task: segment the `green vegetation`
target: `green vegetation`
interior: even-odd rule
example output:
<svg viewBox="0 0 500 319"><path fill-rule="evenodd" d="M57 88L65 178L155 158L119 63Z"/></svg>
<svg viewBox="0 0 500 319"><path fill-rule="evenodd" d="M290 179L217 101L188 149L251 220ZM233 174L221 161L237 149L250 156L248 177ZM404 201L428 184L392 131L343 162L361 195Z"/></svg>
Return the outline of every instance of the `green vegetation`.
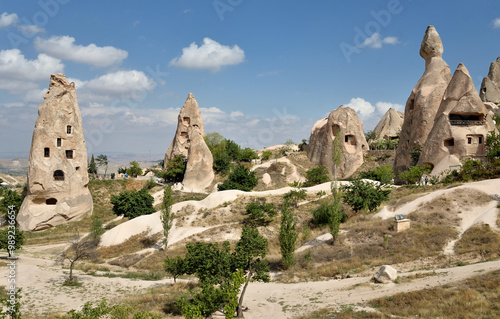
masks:
<svg viewBox="0 0 500 319"><path fill-rule="evenodd" d="M261 226L265 226L269 225L273 217L277 214L276 207L270 203L266 203L266 198L259 198L256 202L252 202L247 204L246 209L244 214L248 216L247 217L244 222L247 225L254 227Z"/></svg>
<svg viewBox="0 0 500 319"><path fill-rule="evenodd" d="M216 173L227 174L231 168L231 162L249 162L253 159L257 159L258 155L250 148L243 149L234 141L226 139L220 134L216 132L213 132L205 135L204 139L212 154L213 158L213 168Z"/></svg>
<svg viewBox="0 0 500 319"><path fill-rule="evenodd" d="M395 139L387 139L381 138L376 140L372 140L369 144L370 145L370 149L375 150L395 150L397 147L399 142L399 138Z"/></svg>
<svg viewBox="0 0 500 319"><path fill-rule="evenodd" d="M142 170L138 162L136 161L132 161L128 164L131 165L126 169L126 173L130 176L133 176L142 175Z"/></svg>
<svg viewBox="0 0 500 319"><path fill-rule="evenodd" d="M172 199L173 192L171 186L167 185L164 189L164 194L160 216L163 228L163 234L164 238L163 243L165 250L168 245L168 238L170 230L172 226L175 215L172 211L173 197Z"/></svg>
<svg viewBox="0 0 500 319"><path fill-rule="evenodd" d="M234 189L245 191L250 191L256 186L258 182L254 172L249 170L249 169L242 165L238 165L234 170L222 184L218 185L218 191Z"/></svg>
<svg viewBox="0 0 500 319"><path fill-rule="evenodd" d="M142 189L138 191L132 190L123 192L118 195L111 195L111 204L113 204L113 212L117 215L123 215L131 219L143 215L151 214L155 212L155 210L153 207L154 198L148 193L147 189Z"/></svg>
<svg viewBox="0 0 500 319"><path fill-rule="evenodd" d="M24 243L24 233L20 229L16 228L14 230L8 228L0 230L0 250L6 250L11 258L12 254L15 250L19 250Z"/></svg>
<svg viewBox="0 0 500 319"><path fill-rule="evenodd" d="M88 173L94 175L94 177L97 173L97 165L95 161L94 155L92 154L90 161L88 164Z"/></svg>
<svg viewBox="0 0 500 319"><path fill-rule="evenodd" d="M411 166L406 170L400 173L398 177L402 180L410 184L415 184L420 182L423 175L425 174L429 174L431 172L431 168L428 164L423 167L416 165L415 166Z"/></svg>
<svg viewBox="0 0 500 319"><path fill-rule="evenodd" d="M279 232L279 237L280 249L282 257L282 264L284 269L288 269L294 265L296 261L294 255L295 247L298 235L296 228L296 223L294 215L291 209L291 204L288 200L284 199L282 206L282 213L281 224Z"/></svg>
<svg viewBox="0 0 500 319"><path fill-rule="evenodd" d="M375 210L383 201L387 199L391 191L390 189L382 189L380 184L376 185L370 182L366 182L359 179L354 179L356 180L351 181L351 184L342 186L341 188L345 193L343 197L345 202L352 207L355 212L360 212L358 211L365 210L371 212Z"/></svg>
<svg viewBox="0 0 500 319"><path fill-rule="evenodd" d="M303 186L306 187L312 186L324 183L329 181L329 174L328 169L324 166L318 166L307 171L306 174L306 181Z"/></svg>
<svg viewBox="0 0 500 319"><path fill-rule="evenodd" d="M264 150L261 156L261 159L265 161L265 160L269 160L273 154L272 151L268 150L265 151Z"/></svg>
<svg viewBox="0 0 500 319"><path fill-rule="evenodd" d="M98 166L103 167L104 167L105 171L104 175L108 174L107 173L108 166L109 162L107 156L102 154L101 154L97 156L96 161Z"/></svg>
<svg viewBox="0 0 500 319"><path fill-rule="evenodd" d="M391 184L392 179L395 177L392 166L388 164L377 167L373 170L362 172L360 173L359 177L363 179L369 179L373 180L378 181L382 184Z"/></svg>
<svg viewBox="0 0 500 319"><path fill-rule="evenodd" d="M85 303L80 311L72 310L65 315L57 317L60 319L96 319L100 318L121 319L126 319L130 318L137 319L160 319L162 316L153 314L147 311L143 311L135 312L135 307L130 306L125 304L109 305L105 299L102 299L100 303L94 305L94 303L90 302Z"/></svg>
<svg viewBox="0 0 500 319"><path fill-rule="evenodd" d="M168 255L164 261L164 271L171 275L174 280L174 284L175 283L177 278L185 273L184 259L179 256L175 257L168 257Z"/></svg>
<svg viewBox="0 0 500 319"><path fill-rule="evenodd" d="M172 183L182 182L186 169L187 159L184 155L180 154L174 157L174 158L167 162L166 169L161 171L157 173L157 176L165 180L165 182Z"/></svg>
<svg viewBox="0 0 500 319"><path fill-rule="evenodd" d="M24 199L24 196L18 193L14 190L7 189L6 191L5 189L3 196L4 196L0 201L0 212L5 215L7 214L9 210L9 206L15 206L15 212L17 216L17 212L18 213Z"/></svg>

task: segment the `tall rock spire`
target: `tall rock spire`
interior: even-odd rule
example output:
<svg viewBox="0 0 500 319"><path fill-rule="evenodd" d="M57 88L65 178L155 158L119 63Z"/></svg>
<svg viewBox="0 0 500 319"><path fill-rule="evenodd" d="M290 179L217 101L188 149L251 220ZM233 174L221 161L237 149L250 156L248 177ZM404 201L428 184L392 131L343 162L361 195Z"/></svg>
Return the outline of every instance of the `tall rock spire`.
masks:
<svg viewBox="0 0 500 319"><path fill-rule="evenodd" d="M490 65L488 76L483 79L481 86L480 93L480 97L483 102L491 102L500 105L500 57L498 57L496 61L493 61Z"/></svg>
<svg viewBox="0 0 500 319"><path fill-rule="evenodd" d="M74 83L69 83L63 74L51 75L49 88L39 109L33 134L29 160L27 194L20 209L17 220L22 230L32 231L41 230L72 220L78 220L88 213L92 213L93 205L92 198L88 188L87 154L81 118Z"/></svg>
<svg viewBox="0 0 500 319"><path fill-rule="evenodd" d="M411 154L414 151L421 148L424 144L433 126L435 118L445 90L451 79L451 72L449 67L442 58L443 48L441 39L434 26L428 26L421 44L420 53L421 57L425 60L425 70L422 76L413 89L408 99L405 107L404 120L396 153L394 166L396 174L398 174L413 164Z"/></svg>

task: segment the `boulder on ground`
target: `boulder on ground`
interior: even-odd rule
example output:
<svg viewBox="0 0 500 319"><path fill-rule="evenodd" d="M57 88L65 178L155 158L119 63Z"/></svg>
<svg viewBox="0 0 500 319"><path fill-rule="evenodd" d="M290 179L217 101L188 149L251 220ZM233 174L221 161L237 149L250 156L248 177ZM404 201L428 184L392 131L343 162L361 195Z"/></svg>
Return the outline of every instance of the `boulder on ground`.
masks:
<svg viewBox="0 0 500 319"><path fill-rule="evenodd" d="M451 79L451 72L449 67L442 58L443 48L442 42L439 35L433 26L429 26L426 31L421 45L420 54L425 61L425 70L422 76L413 89L408 99L405 107L404 120L402 127L398 146L396 151L394 168L396 175L405 170L413 164L411 156L412 152L422 147L427 139L428 134L431 130L445 90Z"/></svg>
<svg viewBox="0 0 500 319"><path fill-rule="evenodd" d="M383 265L377 272L374 276L374 280L379 283L383 283L392 282L396 280L398 276L397 270L392 267L388 265Z"/></svg>
<svg viewBox="0 0 500 319"><path fill-rule="evenodd" d="M345 178L353 174L363 163L363 151L367 151L368 147L363 130L363 125L356 113L352 108L340 106L339 108L331 112L328 118L320 120L313 126L311 133L309 147L307 154L308 158L313 162L317 164L326 166L333 177L335 169L332 158L332 149L336 136L340 138L341 155L340 162L337 168L337 178Z"/></svg>

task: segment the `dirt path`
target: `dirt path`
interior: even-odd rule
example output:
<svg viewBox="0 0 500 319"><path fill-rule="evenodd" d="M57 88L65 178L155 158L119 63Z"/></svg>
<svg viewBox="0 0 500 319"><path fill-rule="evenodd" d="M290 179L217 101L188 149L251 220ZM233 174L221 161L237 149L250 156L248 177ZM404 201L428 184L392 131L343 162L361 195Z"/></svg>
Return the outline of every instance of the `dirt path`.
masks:
<svg viewBox="0 0 500 319"><path fill-rule="evenodd" d="M351 305L365 302L369 300L400 293L435 287L464 280L477 275L482 272L492 271L500 268L500 260L476 264L436 270L436 275L416 279L403 283L375 284L370 281L371 277L361 277L338 280L289 284L279 283L251 283L248 288L244 303L249 309L245 314L245 318L252 319L264 318L285 319L307 314L315 310L343 305ZM418 272L400 273L400 277L422 273L427 273L433 271L422 271Z"/></svg>

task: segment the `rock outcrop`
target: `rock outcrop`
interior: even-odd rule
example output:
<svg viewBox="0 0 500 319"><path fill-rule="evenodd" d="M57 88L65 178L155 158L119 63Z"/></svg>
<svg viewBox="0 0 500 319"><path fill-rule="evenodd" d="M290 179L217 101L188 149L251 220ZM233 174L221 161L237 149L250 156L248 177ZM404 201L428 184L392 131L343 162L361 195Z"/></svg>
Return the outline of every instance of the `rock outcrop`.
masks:
<svg viewBox="0 0 500 319"><path fill-rule="evenodd" d="M480 93L480 97L482 101L486 102L490 102L494 103L498 105L500 104L500 57L498 57L496 61L492 62L490 66L488 76L483 79L481 86Z"/></svg>
<svg viewBox="0 0 500 319"><path fill-rule="evenodd" d="M411 153L415 150L421 148L424 144L428 135L431 130L445 90L451 79L451 75L450 68L442 58L443 46L439 35L433 26L429 26L426 31L421 45L420 52L421 57L425 60L425 70L422 76L412 91L405 106L404 121L401 131L400 138L396 153L394 168L396 174L398 174L412 165Z"/></svg>
<svg viewBox="0 0 500 319"><path fill-rule="evenodd" d="M339 108L331 112L328 118L319 120L312 128L307 156L313 162L320 165L325 165L333 177L334 171L334 166L332 158L332 149L334 140L337 136L340 138L341 154L340 162L337 168L337 178L343 178L348 177L356 171L363 163L363 151L367 151L368 147L363 130L362 123L356 113L352 108L340 106Z"/></svg>
<svg viewBox="0 0 500 319"><path fill-rule="evenodd" d="M433 169L432 174L437 174L452 167L461 165L461 160L465 158L482 158L485 154L485 142L488 132L495 128L487 109L481 100L466 67L460 62L445 92L433 127L422 150L419 164L429 164Z"/></svg>
<svg viewBox="0 0 500 319"><path fill-rule="evenodd" d="M384 115L377 125L374 130L375 140L380 139L384 139L388 140L398 138L400 134L404 120L404 114L392 108L390 108Z"/></svg>
<svg viewBox="0 0 500 319"><path fill-rule="evenodd" d="M40 105L33 135L29 159L27 193L19 212L17 219L20 229L28 231L34 231L41 230L61 224L71 220L77 220L92 212L93 206L92 198L88 188L87 154L80 112L74 83L69 83L63 74L51 75L49 89L44 97L44 102Z"/></svg>
<svg viewBox="0 0 500 319"><path fill-rule="evenodd" d="M398 276L398 274L397 270L392 267L388 265L383 265L377 272L374 276L374 280L378 283L383 283L392 282L396 280Z"/></svg>
<svg viewBox="0 0 500 319"><path fill-rule="evenodd" d="M213 158L209 149L204 140L204 127L200 109L196 100L192 93L189 94L178 116L178 126L173 140L165 155L164 165L166 166L169 161L179 154L187 157L186 171L182 182L185 190L196 191L202 191L213 182L214 175L212 166L213 164Z"/></svg>

